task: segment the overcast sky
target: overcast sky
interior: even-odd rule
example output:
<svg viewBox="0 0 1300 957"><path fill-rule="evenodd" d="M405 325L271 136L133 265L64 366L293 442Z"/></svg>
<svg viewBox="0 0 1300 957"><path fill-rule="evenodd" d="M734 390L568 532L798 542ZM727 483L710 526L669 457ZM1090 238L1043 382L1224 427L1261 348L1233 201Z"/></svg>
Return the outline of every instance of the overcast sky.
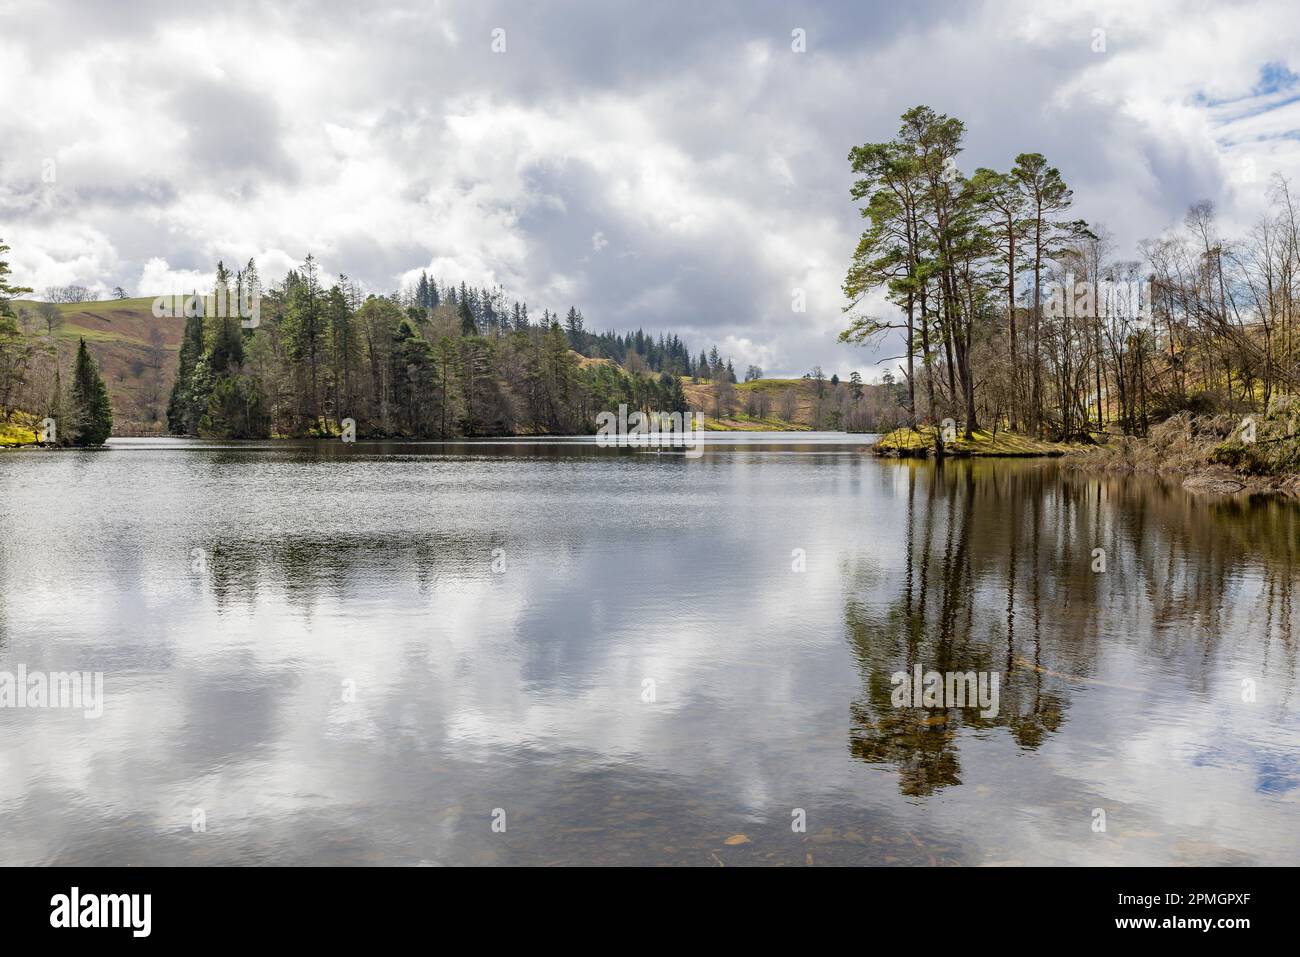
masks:
<svg viewBox="0 0 1300 957"><path fill-rule="evenodd" d="M741 368L753 361L770 374L799 374L820 363L828 372L877 374L872 353L836 344L844 269L862 224L848 196L850 145L891 137L901 111L922 102L967 122L962 168L1009 167L1019 151L1042 151L1075 189L1077 216L1108 226L1132 258L1136 242L1177 223L1189 202L1213 198L1229 230L1248 224L1261 208L1272 172L1300 173L1300 14L1293 1L1053 3L1026 0L789 4L754 2L509 2L334 4L8 2L0 0L0 228L17 281L36 288L73 283L149 296L209 283L214 265L257 259L263 278L277 278L311 251L329 276L343 271L378 293L411 283L423 268L443 280L502 287L536 313L578 305L591 329L677 330L697 352L713 342ZM807 312L792 311L794 289L806 291ZM794 30L804 30L806 53L792 50Z"/></svg>

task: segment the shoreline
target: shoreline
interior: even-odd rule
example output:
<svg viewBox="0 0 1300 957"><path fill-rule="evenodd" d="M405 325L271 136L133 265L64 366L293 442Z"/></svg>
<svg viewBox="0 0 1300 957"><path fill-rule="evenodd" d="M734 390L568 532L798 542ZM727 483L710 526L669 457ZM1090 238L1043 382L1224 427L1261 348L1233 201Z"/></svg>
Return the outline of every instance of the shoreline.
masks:
<svg viewBox="0 0 1300 957"><path fill-rule="evenodd" d="M1112 476L1139 475L1178 481L1180 487L1193 494L1223 497L1261 495L1300 499L1300 474L1278 475L1254 475L1237 472L1225 465L1209 463L1192 467L1169 463L1155 466L1145 466L1118 459L1113 452L1108 455L1101 451L1070 456L1068 467L1079 471Z"/></svg>
<svg viewBox="0 0 1300 957"><path fill-rule="evenodd" d="M1037 440L1014 433L976 430L971 442L959 437L945 444L942 458L1061 458L1066 466L1074 470L1111 475L1143 475L1178 481L1182 488L1194 494L1215 496L1260 495L1300 498L1300 473L1258 474L1240 471L1225 463L1213 461L1209 451L1199 450L1189 455L1172 453L1164 436L1145 437L1117 436L1104 444L1062 443ZM935 427L921 426L914 429L904 428L885 434L871 449L872 454L885 458L935 459Z"/></svg>

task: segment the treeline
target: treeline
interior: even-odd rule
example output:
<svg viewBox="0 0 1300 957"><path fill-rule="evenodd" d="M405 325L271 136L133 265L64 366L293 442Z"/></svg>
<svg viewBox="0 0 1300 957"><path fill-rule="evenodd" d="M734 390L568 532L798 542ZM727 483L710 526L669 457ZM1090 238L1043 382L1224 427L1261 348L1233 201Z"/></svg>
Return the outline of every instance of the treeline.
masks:
<svg viewBox="0 0 1300 957"><path fill-rule="evenodd" d="M232 437L336 435L350 418L360 436L449 437L594 431L596 413L622 404L647 411L686 412L688 404L681 378L698 369L678 336L587 334L580 311L572 307L562 323L559 314L544 309L540 322L530 321L526 303L507 303L501 291L442 285L424 275L412 292L362 296L357 284L343 276L326 286L311 255L281 283L264 290L254 261L233 273L219 263L215 293L232 304L223 314L188 315L166 418L172 434ZM260 303L255 321L240 313L234 304L255 299Z"/></svg>
<svg viewBox="0 0 1300 957"><path fill-rule="evenodd" d="M563 318L544 309L540 323L541 328L548 329L557 322L561 324L570 347L584 357L608 358L633 371L667 372L675 376L710 381L726 372L734 383L736 374L730 359L723 359L715 347L693 359L684 342L675 334L661 334L656 338L640 329L632 333L603 332L598 334L588 331L583 313L572 305ZM529 328L531 324L527 302L509 301L500 287L489 289L442 283L423 272L414 289L393 295L392 299L427 310L435 310L444 303L458 309L463 302L479 330L489 336Z"/></svg>
<svg viewBox="0 0 1300 957"><path fill-rule="evenodd" d="M1300 230L1286 180L1275 177L1269 192L1271 207L1247 237L1233 241L1218 235L1211 203L1198 203L1189 210L1183 229L1141 244L1141 260L1118 259L1106 228L1069 217L1074 195L1057 169L1038 153L1019 153L1009 171L981 168L966 176L956 164L965 130L962 122L921 105L904 113L895 139L855 147L848 156L856 179L851 192L868 224L857 245L844 284L850 322L840 340L864 344L891 333L904 341L900 360L907 390L907 413L911 422L954 418L968 435L981 425L1017 429L1046 438L1072 439L1111 429L1144 435L1152 422L1182 409L1236 411L1266 408L1272 395L1300 386L1295 316L1300 296ZM867 315L861 309L866 296L880 289L900 311L900 320Z"/></svg>

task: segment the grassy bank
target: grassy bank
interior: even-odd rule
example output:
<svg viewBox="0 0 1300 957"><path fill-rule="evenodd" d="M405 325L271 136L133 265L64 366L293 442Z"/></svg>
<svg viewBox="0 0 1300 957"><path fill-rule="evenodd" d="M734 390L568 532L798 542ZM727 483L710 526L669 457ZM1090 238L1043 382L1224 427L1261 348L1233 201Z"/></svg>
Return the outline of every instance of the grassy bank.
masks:
<svg viewBox="0 0 1300 957"><path fill-rule="evenodd" d="M944 444L944 455L956 457L1029 457L1060 456L1081 449L1079 445L1038 440L1021 434L1003 431L975 430L968 441L959 429L956 438ZM878 455L896 457L926 457L935 453L937 442L937 428L933 426L918 426L914 428L901 428L887 434L872 448Z"/></svg>

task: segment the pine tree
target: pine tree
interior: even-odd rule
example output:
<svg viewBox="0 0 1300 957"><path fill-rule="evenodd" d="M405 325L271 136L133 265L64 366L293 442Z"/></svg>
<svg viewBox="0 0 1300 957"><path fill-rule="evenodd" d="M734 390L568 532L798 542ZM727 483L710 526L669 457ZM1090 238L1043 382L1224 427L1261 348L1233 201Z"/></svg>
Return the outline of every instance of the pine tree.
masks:
<svg viewBox="0 0 1300 957"><path fill-rule="evenodd" d="M76 358L71 397L71 439L74 445L82 447L103 445L111 434L113 418L109 396L96 363L90 355L83 337L80 342Z"/></svg>
<svg viewBox="0 0 1300 957"><path fill-rule="evenodd" d="M331 380L334 416L337 421L348 417L355 402L353 394L352 370L359 356L358 342L353 317L343 290L347 283L346 276L340 276L340 282L331 288L326 298L325 310L328 333L328 351L331 362Z"/></svg>
<svg viewBox="0 0 1300 957"><path fill-rule="evenodd" d="M282 327L282 334L289 360L298 366L309 382L309 394L298 410L299 418L309 423L312 431L320 427L320 365L326 342L326 326L323 314L321 293L316 264L313 256L309 254L303 264L301 279L288 291L286 311Z"/></svg>
<svg viewBox="0 0 1300 957"><path fill-rule="evenodd" d="M11 299L25 293L31 293L31 288L10 285L7 279L11 272L8 261L0 259L0 317L12 317L13 313L9 304ZM0 257L12 248L7 245L0 238Z"/></svg>
<svg viewBox="0 0 1300 957"><path fill-rule="evenodd" d="M567 313L565 326L571 348L577 351L582 352L584 326L584 321L580 312L572 305Z"/></svg>
<svg viewBox="0 0 1300 957"><path fill-rule="evenodd" d="M174 435L185 435L194 434L198 423L190 414L190 404L189 399L195 367L203 352L203 326L201 317L193 316L186 319L179 355L178 371L170 396L167 409L168 431Z"/></svg>
<svg viewBox="0 0 1300 957"><path fill-rule="evenodd" d="M244 296L251 302L260 299L263 292L262 285L254 258L250 258L243 271L243 282Z"/></svg>
<svg viewBox="0 0 1300 957"><path fill-rule="evenodd" d="M32 291L28 288L12 285L7 280L10 270L7 262L0 258L0 418L7 418L12 394L25 380L27 364L32 350L24 341L10 304L11 298ZM11 248L0 241L0 257Z"/></svg>
<svg viewBox="0 0 1300 957"><path fill-rule="evenodd" d="M462 335L477 335L478 329L474 314L469 302L466 301L466 297L462 295L458 308Z"/></svg>

